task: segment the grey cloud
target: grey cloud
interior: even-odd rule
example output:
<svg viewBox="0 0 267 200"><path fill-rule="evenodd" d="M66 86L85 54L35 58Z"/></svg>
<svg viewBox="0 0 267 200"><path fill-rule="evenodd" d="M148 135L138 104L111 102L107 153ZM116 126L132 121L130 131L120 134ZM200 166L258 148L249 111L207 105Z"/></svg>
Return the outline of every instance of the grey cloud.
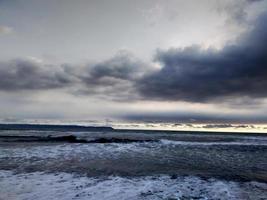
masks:
<svg viewBox="0 0 267 200"><path fill-rule="evenodd" d="M235 127L233 125L229 124L206 124L208 125L203 125L202 128L208 128L206 129L217 128L230 128Z"/></svg>
<svg viewBox="0 0 267 200"><path fill-rule="evenodd" d="M86 66L86 70L85 71L86 73L78 75L83 81L89 85L94 84L101 84L99 85L106 84L116 84L117 82L124 81L132 81L136 80L141 77L144 73L146 73L148 69L146 64L135 58L130 54L129 53L121 52L123 53L119 53L114 57L105 61L101 62L88 66Z"/></svg>
<svg viewBox="0 0 267 200"><path fill-rule="evenodd" d="M71 83L71 78L65 73L63 68L56 66L50 66L46 65L30 60L16 59L18 60L14 60L7 62L0 62L0 90L7 91L30 90L39 90L55 88L61 88Z"/></svg>
<svg viewBox="0 0 267 200"><path fill-rule="evenodd" d="M236 125L235 128L254 128L252 129L256 128L258 128L253 125Z"/></svg>
<svg viewBox="0 0 267 200"><path fill-rule="evenodd" d="M265 1L263 0L247 0L247 2L251 2L252 3L256 2Z"/></svg>
<svg viewBox="0 0 267 200"><path fill-rule="evenodd" d="M241 124L241 125L225 124L206 124L208 125L203 125L202 128L212 129L215 128L238 128L236 129L242 128L246 128L244 129L251 128L257 128L253 125L247 125Z"/></svg>
<svg viewBox="0 0 267 200"><path fill-rule="evenodd" d="M81 69L82 71L74 72L75 76L79 78L83 86L80 88L79 93L85 95L92 94L99 95L103 98L108 98L113 100L117 100L121 101L126 100L133 100L138 98L138 93L132 85L139 80L144 74L149 72L151 68L145 63L136 58L128 52L121 52L112 58L105 61L85 66Z"/></svg>
<svg viewBox="0 0 267 200"><path fill-rule="evenodd" d="M182 49L170 49L166 51L159 51L155 59L162 64L163 68L156 72L145 76L137 84L138 89L145 99L167 100L179 101L200 102L214 101L222 98L238 98L242 97L257 98L262 98L267 96L267 47L265 43L267 40L267 12L256 20L253 30L243 35L233 44L226 45L222 50L218 50L212 49L204 50L197 46L193 46Z"/></svg>
<svg viewBox="0 0 267 200"><path fill-rule="evenodd" d="M248 7L253 4L263 1L264 0L234 0L236 1L225 2L223 1L218 3L217 11L226 14L226 24L228 25L233 23L239 26L244 24L247 23L248 14L247 11Z"/></svg>
<svg viewBox="0 0 267 200"><path fill-rule="evenodd" d="M179 127L184 125L181 123L175 123L171 125L174 127Z"/></svg>
<svg viewBox="0 0 267 200"><path fill-rule="evenodd" d="M65 64L59 65L47 65L32 59L19 59L3 62L0 63L0 90L9 92L23 90L46 90L67 88L70 93L82 95L91 95L109 99L123 101L136 99L138 95L133 85L137 80L150 70L148 65L139 60L129 53L125 52L120 52L110 59L100 62L88 64L82 66Z"/></svg>

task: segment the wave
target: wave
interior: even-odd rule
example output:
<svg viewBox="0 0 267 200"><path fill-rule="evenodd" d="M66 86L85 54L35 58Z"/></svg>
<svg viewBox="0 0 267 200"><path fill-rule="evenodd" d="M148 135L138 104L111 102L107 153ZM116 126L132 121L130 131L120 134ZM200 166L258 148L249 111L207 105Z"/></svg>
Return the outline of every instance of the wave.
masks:
<svg viewBox="0 0 267 200"><path fill-rule="evenodd" d="M67 135L69 136L59 136L55 137L47 136L49 137L37 136L0 136L0 141L5 142L56 142L75 143L104 143L102 144L109 143L135 143L150 142L154 142L157 140L141 139L136 139L120 138L116 138L114 137L110 138L106 138L86 139L80 138L76 136L72 135Z"/></svg>
<svg viewBox="0 0 267 200"><path fill-rule="evenodd" d="M261 145L266 146L267 144L266 140L258 140L250 139L236 140L230 139L213 140L208 138L199 140L190 138L180 138L175 140L163 139L135 139L123 137L99 137L95 138L81 137L73 135L53 136L13 136L1 135L0 140L2 142L36 142L59 143L75 143L94 144L92 143L98 144L119 143L117 144L138 143L158 143L161 145L218 145Z"/></svg>

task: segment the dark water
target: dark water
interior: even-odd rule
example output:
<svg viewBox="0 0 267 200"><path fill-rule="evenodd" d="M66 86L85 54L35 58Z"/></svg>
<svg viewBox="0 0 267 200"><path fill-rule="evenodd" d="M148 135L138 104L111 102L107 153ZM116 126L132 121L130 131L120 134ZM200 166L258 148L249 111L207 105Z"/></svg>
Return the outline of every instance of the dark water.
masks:
<svg viewBox="0 0 267 200"><path fill-rule="evenodd" d="M267 139L266 135L256 134L238 134L220 133L214 134L206 133L166 132L138 131L74 132L38 131L11 131L1 131L0 136L0 170L5 170L20 174L23 173L30 173L43 172L52 174L63 173L73 174L77 176L96 177L102 177L115 176L133 180L143 177L168 176L170 180L185 177L200 177L201 180L209 180L212 178L225 181L232 181L242 183L254 181L263 183L267 182ZM50 140L52 138L65 136L72 135L78 140L75 142ZM9 136L28 136L27 142L19 137L6 138L7 134ZM49 137L49 140L39 141L40 137L45 138ZM264 198L266 194L261 192Z"/></svg>
<svg viewBox="0 0 267 200"><path fill-rule="evenodd" d="M39 171L85 173L91 176L114 175L132 176L162 174L195 175L206 177L212 176L227 179L252 180L267 181L267 137L259 135L232 135L228 133L222 134L189 133L147 132L113 132L94 132L88 133L82 132L76 133L31 131L2 131L0 135L27 136L36 136L47 137L48 135L56 137L73 134L78 138L94 142L86 143L44 142L32 141L22 142L16 141L11 142L0 138L1 143L0 164L0 169L30 172ZM94 143L98 138L105 139L105 143Z"/></svg>

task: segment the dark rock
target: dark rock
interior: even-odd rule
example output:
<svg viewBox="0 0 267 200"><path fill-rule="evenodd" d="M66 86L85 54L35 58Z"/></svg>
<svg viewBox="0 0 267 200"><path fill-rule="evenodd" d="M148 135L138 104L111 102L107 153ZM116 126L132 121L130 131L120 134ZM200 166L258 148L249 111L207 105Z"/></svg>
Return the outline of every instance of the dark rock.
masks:
<svg viewBox="0 0 267 200"><path fill-rule="evenodd" d="M177 179L178 177L178 175L174 174L172 175L171 175L170 179Z"/></svg>

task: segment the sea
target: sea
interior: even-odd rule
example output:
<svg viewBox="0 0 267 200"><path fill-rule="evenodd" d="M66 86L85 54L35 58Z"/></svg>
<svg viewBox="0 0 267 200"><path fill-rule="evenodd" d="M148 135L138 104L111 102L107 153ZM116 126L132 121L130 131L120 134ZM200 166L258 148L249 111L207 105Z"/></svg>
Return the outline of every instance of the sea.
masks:
<svg viewBox="0 0 267 200"><path fill-rule="evenodd" d="M64 200L107 200L156 200L161 199L170 200L267 200L267 134L259 133L202 132L182 131L119 130L106 127L50 126L38 126L0 126L0 200L45 200L49 199Z"/></svg>

